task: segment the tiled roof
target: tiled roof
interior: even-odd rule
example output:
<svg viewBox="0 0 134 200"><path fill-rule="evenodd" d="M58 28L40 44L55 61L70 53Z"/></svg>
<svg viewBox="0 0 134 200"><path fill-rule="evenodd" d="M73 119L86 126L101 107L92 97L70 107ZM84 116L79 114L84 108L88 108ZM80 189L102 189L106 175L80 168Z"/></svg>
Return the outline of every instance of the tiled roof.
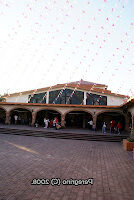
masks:
<svg viewBox="0 0 134 200"><path fill-rule="evenodd" d="M3 96L4 97L14 96L24 94L28 94L41 92L55 89L68 88L70 88L80 90L78 89L88 91L92 93L92 92L99 93L103 95L106 94L108 95L121 97L124 98L129 96L118 94L112 93L111 91L106 89L98 88L99 86L101 87L105 86L107 87L106 85L98 84L89 82L87 82L91 84L82 84L81 85L80 80L77 84L72 82L73 83L58 84L50 87L42 88L34 90L30 90L18 93L15 93Z"/></svg>
<svg viewBox="0 0 134 200"><path fill-rule="evenodd" d="M79 81L78 81L67 83L68 84L74 84L87 85L92 85L90 86L94 85L96 87L103 87L107 88L109 86L102 84L100 84L92 82L85 81L82 79Z"/></svg>

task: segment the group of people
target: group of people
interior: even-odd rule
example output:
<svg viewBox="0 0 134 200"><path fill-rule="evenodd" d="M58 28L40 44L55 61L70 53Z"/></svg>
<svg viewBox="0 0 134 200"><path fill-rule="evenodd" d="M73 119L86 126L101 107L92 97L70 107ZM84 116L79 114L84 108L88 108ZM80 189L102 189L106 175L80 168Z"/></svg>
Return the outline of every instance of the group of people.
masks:
<svg viewBox="0 0 134 200"><path fill-rule="evenodd" d="M113 121L110 121L110 133L114 133L117 134L115 133L120 134L120 132L122 128L122 126L120 122L116 123L115 120L111 120ZM106 129L107 125L106 127L106 122L104 122L102 126L102 133L106 133Z"/></svg>
<svg viewBox="0 0 134 200"><path fill-rule="evenodd" d="M45 117L43 121L44 123L44 128L51 128L60 129L61 127L61 126L57 117L56 117L53 119L49 120L49 119ZM38 123L36 121L35 126L38 127Z"/></svg>
<svg viewBox="0 0 134 200"><path fill-rule="evenodd" d="M120 122L116 123L116 122L117 121L114 120L110 121L110 125L109 123L110 129L110 133L115 133L120 134L120 132L122 128L122 126ZM94 124L92 119L88 122L89 126L89 130L90 129L94 131L97 130L95 128L95 124ZM104 123L103 121L102 128L102 133L106 133L107 126L105 121Z"/></svg>
<svg viewBox="0 0 134 200"><path fill-rule="evenodd" d="M10 117L11 124L13 124L18 125L16 124L20 125L24 125L25 123L25 125L29 124L30 126L31 120L32 119L25 118L16 114L12 117Z"/></svg>

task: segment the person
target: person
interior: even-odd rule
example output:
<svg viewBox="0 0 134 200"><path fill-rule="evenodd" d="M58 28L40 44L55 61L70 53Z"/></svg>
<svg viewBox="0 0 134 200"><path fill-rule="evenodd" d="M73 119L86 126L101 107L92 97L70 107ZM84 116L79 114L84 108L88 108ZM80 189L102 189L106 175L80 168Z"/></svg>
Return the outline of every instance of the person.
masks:
<svg viewBox="0 0 134 200"><path fill-rule="evenodd" d="M18 124L21 124L21 118L22 117L18 116Z"/></svg>
<svg viewBox="0 0 134 200"><path fill-rule="evenodd" d="M113 119L110 123L110 133L114 132L115 122Z"/></svg>
<svg viewBox="0 0 134 200"><path fill-rule="evenodd" d="M37 128L39 124L38 125L38 121L35 122L35 127Z"/></svg>
<svg viewBox="0 0 134 200"><path fill-rule="evenodd" d="M56 130L61 129L61 125L58 123L56 123Z"/></svg>
<svg viewBox="0 0 134 200"><path fill-rule="evenodd" d="M117 129L117 125L115 123L114 129L114 133L117 134L118 130Z"/></svg>
<svg viewBox="0 0 134 200"><path fill-rule="evenodd" d="M17 124L18 120L18 116L16 115L14 116L15 124Z"/></svg>
<svg viewBox="0 0 134 200"><path fill-rule="evenodd" d="M53 127L57 128L56 127L57 122L58 124L58 118L56 116L53 121Z"/></svg>
<svg viewBox="0 0 134 200"><path fill-rule="evenodd" d="M50 120L48 118L48 128L50 128Z"/></svg>
<svg viewBox="0 0 134 200"><path fill-rule="evenodd" d="M53 128L53 120L51 118L50 123L50 128Z"/></svg>
<svg viewBox="0 0 134 200"><path fill-rule="evenodd" d="M106 123L104 121L102 128L102 133L106 133Z"/></svg>
<svg viewBox="0 0 134 200"><path fill-rule="evenodd" d="M92 129L93 125L93 120L92 119L88 122L89 124L89 129Z"/></svg>
<svg viewBox="0 0 134 200"><path fill-rule="evenodd" d="M93 131L95 131L95 126L94 122L92 127Z"/></svg>
<svg viewBox="0 0 134 200"><path fill-rule="evenodd" d="M118 122L117 127L118 134L120 134L120 131L122 127L120 122Z"/></svg>
<svg viewBox="0 0 134 200"><path fill-rule="evenodd" d="M56 123L56 118L54 118L53 122L53 126L55 129Z"/></svg>
<svg viewBox="0 0 134 200"><path fill-rule="evenodd" d="M48 128L49 119L46 119L45 122L45 127L43 128Z"/></svg>
<svg viewBox="0 0 134 200"><path fill-rule="evenodd" d="M44 129L46 125L46 118L44 118Z"/></svg>

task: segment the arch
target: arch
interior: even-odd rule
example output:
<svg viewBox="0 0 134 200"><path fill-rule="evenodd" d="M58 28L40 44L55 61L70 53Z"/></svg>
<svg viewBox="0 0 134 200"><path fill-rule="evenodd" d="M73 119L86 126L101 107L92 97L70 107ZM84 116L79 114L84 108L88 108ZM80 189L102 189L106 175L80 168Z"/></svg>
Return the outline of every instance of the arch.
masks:
<svg viewBox="0 0 134 200"><path fill-rule="evenodd" d="M28 110L30 112L32 112L32 109L29 108L24 106L15 106L9 110L10 114L13 110L17 109L21 109Z"/></svg>
<svg viewBox="0 0 134 200"><path fill-rule="evenodd" d="M43 110L50 110L55 111L61 114L62 116L63 113L58 109L54 107L54 108L49 107L51 108L48 107L46 108L39 108L34 111L36 113L37 113Z"/></svg>
<svg viewBox="0 0 134 200"><path fill-rule="evenodd" d="M78 109L73 109L75 108L67 110L64 114L65 117L67 113L68 114L70 112L76 111L80 111L88 113L92 116L93 119L93 113L87 110L83 109L79 108L81 109L76 108Z"/></svg>
<svg viewBox="0 0 134 200"><path fill-rule="evenodd" d="M119 121L120 122L122 126L122 130L124 130L125 129L126 121L125 115L120 111L116 110L104 110L106 111L102 111L98 113L97 114L96 128L99 129L101 129L104 122L106 122L107 129L110 130L110 123L113 119L115 122L115 127Z"/></svg>
<svg viewBox="0 0 134 200"><path fill-rule="evenodd" d="M75 110L77 109L73 110L71 110L67 112L66 113L65 115L66 127L75 128L88 128L89 125L88 124L89 121L94 119L93 118L93 117L91 113L82 109L83 110L79 109Z"/></svg>
<svg viewBox="0 0 134 200"><path fill-rule="evenodd" d="M36 120L35 120L40 126L44 126L44 118L50 119L49 120L49 121L53 120L56 116L57 117L59 122L61 122L61 114L58 110L57 112L58 109L51 109L47 108L49 109L41 109L37 111L36 112L36 118L35 116Z"/></svg>
<svg viewBox="0 0 134 200"><path fill-rule="evenodd" d="M14 107L14 108L10 110L10 123L13 124L26 125L30 125L32 120L32 113L30 109L23 107ZM17 116L17 119L15 119L15 116Z"/></svg>
<svg viewBox="0 0 134 200"><path fill-rule="evenodd" d="M125 118L125 115L122 111L118 110L104 110L96 113L96 117L101 114L103 113L110 112L116 112L123 115Z"/></svg>
<svg viewBox="0 0 134 200"><path fill-rule="evenodd" d="M2 107L0 107L0 122L1 124L5 124L6 116L6 109Z"/></svg>
<svg viewBox="0 0 134 200"><path fill-rule="evenodd" d="M6 108L5 108L2 106L0 106L0 109L2 109L6 112L7 112Z"/></svg>

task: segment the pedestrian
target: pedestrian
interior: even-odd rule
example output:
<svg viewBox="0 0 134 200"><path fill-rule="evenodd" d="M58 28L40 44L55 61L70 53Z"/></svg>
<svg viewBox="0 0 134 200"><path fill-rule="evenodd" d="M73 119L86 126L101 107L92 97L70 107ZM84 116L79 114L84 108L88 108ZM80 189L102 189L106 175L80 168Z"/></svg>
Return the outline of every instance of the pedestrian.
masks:
<svg viewBox="0 0 134 200"><path fill-rule="evenodd" d="M89 124L89 129L92 129L93 127L93 120L92 119L88 122Z"/></svg>
<svg viewBox="0 0 134 200"><path fill-rule="evenodd" d="M18 123L20 126L21 122L21 118L22 117L18 116Z"/></svg>
<svg viewBox="0 0 134 200"><path fill-rule="evenodd" d="M102 128L102 133L106 133L106 123L104 121Z"/></svg>
<svg viewBox="0 0 134 200"><path fill-rule="evenodd" d="M114 129L114 133L117 134L118 130L117 129L117 125L115 123Z"/></svg>
<svg viewBox="0 0 134 200"><path fill-rule="evenodd" d="M17 124L18 120L18 116L16 114L14 117L15 122L15 126Z"/></svg>
<svg viewBox="0 0 134 200"><path fill-rule="evenodd" d="M120 122L118 122L117 127L117 131L119 135L120 133L120 129L121 131L122 126Z"/></svg>
<svg viewBox="0 0 134 200"><path fill-rule="evenodd" d="M58 123L58 118L56 116L53 121L53 127L56 128L56 124Z"/></svg>
<svg viewBox="0 0 134 200"><path fill-rule="evenodd" d="M57 130L61 129L61 125L58 123L56 123L56 128L55 126L56 130Z"/></svg>
<svg viewBox="0 0 134 200"><path fill-rule="evenodd" d="M51 118L50 123L50 128L53 128L53 120Z"/></svg>
<svg viewBox="0 0 134 200"><path fill-rule="evenodd" d="M44 118L44 129L46 125L46 118Z"/></svg>
<svg viewBox="0 0 134 200"><path fill-rule="evenodd" d="M115 122L113 119L110 123L110 133L114 132Z"/></svg>
<svg viewBox="0 0 134 200"><path fill-rule="evenodd" d="M39 125L37 120L35 123L35 127L38 128L38 124Z"/></svg>
<svg viewBox="0 0 134 200"><path fill-rule="evenodd" d="M92 127L93 131L95 131L95 126L94 122Z"/></svg>
<svg viewBox="0 0 134 200"><path fill-rule="evenodd" d="M54 118L53 122L53 126L55 129L56 123L56 118Z"/></svg>
<svg viewBox="0 0 134 200"><path fill-rule="evenodd" d="M43 128L48 128L49 119L46 119L45 123L45 127Z"/></svg>

